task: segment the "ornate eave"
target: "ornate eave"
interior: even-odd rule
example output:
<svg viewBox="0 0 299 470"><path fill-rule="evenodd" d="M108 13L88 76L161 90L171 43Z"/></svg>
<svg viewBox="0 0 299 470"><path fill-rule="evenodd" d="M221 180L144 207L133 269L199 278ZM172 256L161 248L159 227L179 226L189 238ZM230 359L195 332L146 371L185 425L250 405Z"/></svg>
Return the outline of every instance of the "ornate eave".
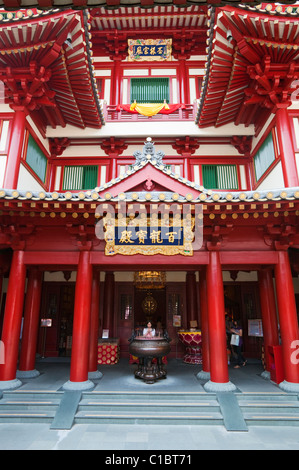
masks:
<svg viewBox="0 0 299 470"><path fill-rule="evenodd" d="M89 15L87 11L60 10L36 11L18 11L15 18L2 18L0 22L0 39L1 43L0 70L1 79L6 83L7 100L14 109L28 101L24 95L28 89L29 96L33 88L34 90L29 109L30 114L39 111L39 119L44 126L63 126L70 124L80 128L91 127L100 128L104 122L103 115L97 92L96 80L93 75L92 54L89 33ZM39 79L42 83L37 90L35 99L36 84ZM22 80L26 80L25 90ZM19 96L16 101L16 89Z"/></svg>
<svg viewBox="0 0 299 470"><path fill-rule="evenodd" d="M269 81L266 86L268 94L270 89L275 93L281 93L281 88L290 93L290 81L296 80L299 70L299 62L298 41L299 35L298 8L278 6L266 3L262 8L239 5L237 9L230 6L210 9L210 27L208 35L208 57L202 91L196 121L200 127L214 126L218 127L230 123L250 125L257 122L263 113L268 113L272 111L270 105L264 106L262 110L256 96L252 96L256 83L253 78L254 74L258 75L256 67L261 66L260 73L265 75ZM276 90L272 82L274 68L279 70L279 86L275 82Z"/></svg>
<svg viewBox="0 0 299 470"><path fill-rule="evenodd" d="M157 6L166 6L173 5L182 8L192 5L212 5L223 6L228 4L233 5L239 5L239 0L232 0L228 1L222 0L215 2L212 0L208 1L202 0L142 0L74 0L73 2L69 2L66 0L19 0L18 3L14 0L0 0L0 7L10 10L15 10L17 5L17 8L34 8L47 9L52 7L61 8L87 8L104 7L108 9L117 9L123 7L139 7L148 9ZM258 3L255 1L247 1L242 4L255 7ZM289 5L288 0L282 0L281 4Z"/></svg>

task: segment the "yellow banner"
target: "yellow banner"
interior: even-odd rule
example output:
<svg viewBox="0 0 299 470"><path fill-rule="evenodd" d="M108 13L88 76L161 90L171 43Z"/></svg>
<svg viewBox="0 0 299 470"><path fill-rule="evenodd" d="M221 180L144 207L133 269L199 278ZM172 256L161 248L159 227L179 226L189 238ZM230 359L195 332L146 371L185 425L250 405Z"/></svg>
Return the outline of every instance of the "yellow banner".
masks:
<svg viewBox="0 0 299 470"><path fill-rule="evenodd" d="M167 103L159 104L155 104L149 103L145 104L131 103L133 104L129 107L131 111L136 110L138 113L148 117L155 115L160 112L163 108L168 109L169 109L169 107Z"/></svg>

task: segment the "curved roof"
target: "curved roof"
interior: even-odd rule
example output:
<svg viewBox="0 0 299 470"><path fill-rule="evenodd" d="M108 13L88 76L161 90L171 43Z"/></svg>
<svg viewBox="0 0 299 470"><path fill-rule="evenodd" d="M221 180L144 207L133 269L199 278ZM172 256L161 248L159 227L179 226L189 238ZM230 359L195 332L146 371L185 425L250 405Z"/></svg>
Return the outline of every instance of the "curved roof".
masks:
<svg viewBox="0 0 299 470"><path fill-rule="evenodd" d="M299 75L299 37L298 8L294 7L285 7L268 4L265 8L251 7L241 5L237 8L229 6L210 10L210 26L208 44L208 60L206 66L206 72L196 120L200 127L214 126L218 127L231 122L237 124L242 123L246 125L257 123L261 114L261 105L267 113L272 110L276 100L280 100L281 88L289 93L293 82ZM274 102L266 102L270 95Z"/></svg>
<svg viewBox="0 0 299 470"><path fill-rule="evenodd" d="M93 74L93 68L89 40L89 15L87 11L62 10L34 11L27 10L24 12L18 11L15 18L11 18L10 14L3 15L0 24L0 77L6 85L10 107L26 104L30 112L39 111L42 125L55 127L59 125L63 126L70 124L81 128L88 127L100 128L104 121L96 87L96 80ZM31 104L27 105L29 99Z"/></svg>
<svg viewBox="0 0 299 470"><path fill-rule="evenodd" d="M71 8L82 8L89 7L87 8L103 7L112 9L116 9L122 7L132 7L151 8L155 6L166 6L173 5L181 7L186 7L192 5L212 5L216 3L220 6L228 4L233 5L238 5L240 0L232 0L228 1L224 0L220 0L216 2L212 0L208 1L204 0L73 0L73 2L69 2L68 0L19 0L17 3L19 8L36 8L47 9L53 7L64 8L62 7ZM16 10L16 0L0 0L0 6L6 9ZM241 3L247 5L256 5L256 1L246 1ZM280 4L289 4L289 0L282 0Z"/></svg>

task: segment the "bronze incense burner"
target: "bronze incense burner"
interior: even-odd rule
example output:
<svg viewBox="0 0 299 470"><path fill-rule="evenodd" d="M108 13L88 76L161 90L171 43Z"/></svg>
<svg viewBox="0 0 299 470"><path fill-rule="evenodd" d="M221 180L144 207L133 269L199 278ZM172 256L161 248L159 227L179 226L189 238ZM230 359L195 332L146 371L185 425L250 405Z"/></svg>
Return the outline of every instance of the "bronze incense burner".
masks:
<svg viewBox="0 0 299 470"><path fill-rule="evenodd" d="M170 353L170 339L167 334L162 337L157 336L150 338L132 335L134 336L130 340L129 351L131 355L138 357L139 363L138 368L135 372L135 378L144 379L145 383L151 384L160 379L165 379L167 374L162 363L162 358Z"/></svg>

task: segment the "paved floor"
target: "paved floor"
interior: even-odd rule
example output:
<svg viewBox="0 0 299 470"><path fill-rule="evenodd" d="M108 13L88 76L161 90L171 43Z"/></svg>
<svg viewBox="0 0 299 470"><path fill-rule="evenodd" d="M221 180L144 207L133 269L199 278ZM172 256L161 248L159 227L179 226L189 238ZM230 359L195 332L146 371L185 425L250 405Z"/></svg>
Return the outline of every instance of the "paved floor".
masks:
<svg viewBox="0 0 299 470"><path fill-rule="evenodd" d="M50 430L48 424L9 424L0 424L0 450L102 450L102 456L111 455L110 451L114 451L115 455L122 455L121 452L132 451L132 455L138 455L138 450L153 451L159 450L170 451L174 454L198 450L299 450L299 427L290 427L250 426L248 432L229 432L222 426L203 426L129 425L107 424L100 425L94 424L74 425L72 429L60 431ZM166 380L149 385L135 379L133 373L136 365L129 365L125 359L115 366L103 366L99 368L103 374L103 378L96 384L95 390L115 390L121 387L125 390L149 390L170 390L203 391L202 382L197 381L196 374L201 367L184 364L181 360L172 359L167 366L168 375ZM69 361L62 361L52 362L48 360L42 360L37 363L37 368L42 374L37 378L23 382L22 390L57 390L69 379ZM277 385L261 377L262 367L260 363L250 363L242 369L234 369L230 366L230 379L241 392L263 392L282 393Z"/></svg>

